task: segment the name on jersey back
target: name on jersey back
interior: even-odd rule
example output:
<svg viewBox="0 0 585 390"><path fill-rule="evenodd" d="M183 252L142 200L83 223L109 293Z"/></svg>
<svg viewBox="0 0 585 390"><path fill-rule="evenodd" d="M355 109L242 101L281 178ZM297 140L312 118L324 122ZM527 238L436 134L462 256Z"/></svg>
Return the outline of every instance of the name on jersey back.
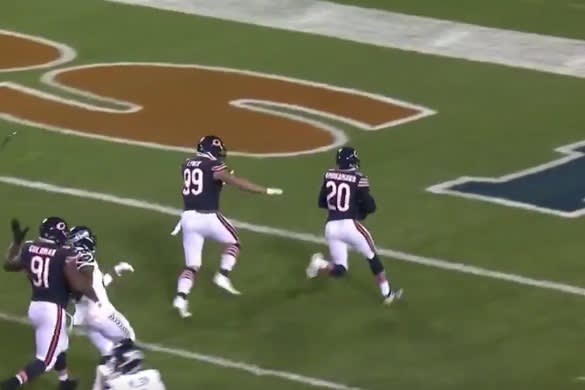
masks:
<svg viewBox="0 0 585 390"><path fill-rule="evenodd" d="M357 181L357 177L355 176L356 175L337 172L327 172L325 176L326 178L327 179L343 181L354 183Z"/></svg>
<svg viewBox="0 0 585 390"><path fill-rule="evenodd" d="M40 247L33 245L31 245L28 250L31 253L39 255L49 256L53 257L56 253L56 249L52 248Z"/></svg>

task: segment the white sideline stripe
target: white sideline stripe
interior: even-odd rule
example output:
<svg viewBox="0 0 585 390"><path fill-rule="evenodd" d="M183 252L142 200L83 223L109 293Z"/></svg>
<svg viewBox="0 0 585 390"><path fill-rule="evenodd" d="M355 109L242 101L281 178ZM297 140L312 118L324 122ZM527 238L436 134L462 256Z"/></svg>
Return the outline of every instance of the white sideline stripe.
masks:
<svg viewBox="0 0 585 390"><path fill-rule="evenodd" d="M417 255L390 249L378 248L378 254L395 259L441 269L506 281L512 283L546 289L579 296L585 296L585 288L562 283L545 280L535 279L516 274L502 272L445 260ZM120 197L110 194L95 192L79 189L63 187L47 183L6 176L0 176L0 182L20 187L34 189L46 192L63 194L136 208L159 212L168 215L179 216L183 210L180 209L136 199ZM308 233L301 233L283 229L249 223L241 221L231 220L240 229L262 234L322 245L327 243L323 237Z"/></svg>
<svg viewBox="0 0 585 390"><path fill-rule="evenodd" d="M315 387L325 388L337 390L364 390L359 388L315 378L289 372L267 369L251 364L231 360L216 356L203 354L185 350L167 347L162 345L142 342L138 341L138 345L145 350L153 352L157 352L180 358L207 363L225 368L230 368L244 371L257 376L269 376L278 378L293 382L301 383ZM31 325L27 318L0 312L0 320L13 323L25 325ZM74 335L84 335L80 331L74 330Z"/></svg>
<svg viewBox="0 0 585 390"><path fill-rule="evenodd" d="M381 10L363 8L316 0L249 0L243 1L219 0L106 0L110 2L121 3L208 17L291 31L325 36L355 42L473 61L484 62L557 74L585 78L585 65L577 59L585 55L585 41L580 40L500 29L431 18L408 15ZM439 40L441 36L447 37L444 41Z"/></svg>

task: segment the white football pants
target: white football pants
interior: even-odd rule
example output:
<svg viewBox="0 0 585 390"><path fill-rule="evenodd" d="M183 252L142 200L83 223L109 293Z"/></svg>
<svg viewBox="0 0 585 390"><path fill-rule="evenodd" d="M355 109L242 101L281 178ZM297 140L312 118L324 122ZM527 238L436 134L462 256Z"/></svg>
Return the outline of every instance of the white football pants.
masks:
<svg viewBox="0 0 585 390"><path fill-rule="evenodd" d="M231 222L220 213L200 213L193 210L183 211L180 221L182 233L186 266L197 270L201 267L202 261L202 252L205 239L210 239L223 244L238 244L239 240L236 229Z"/></svg>
<svg viewBox="0 0 585 390"><path fill-rule="evenodd" d="M54 303L41 301L32 301L29 307L28 316L34 328L36 350L35 355L36 359L43 361L46 367L46 371L51 370L56 362L57 357L63 352L67 351L69 344L69 339L67 331L65 310L61 307Z"/></svg>
<svg viewBox="0 0 585 390"><path fill-rule="evenodd" d="M349 219L343 220L335 220L327 222L325 228L325 237L328 243L331 261L335 264L341 265L348 269L348 250L352 249L358 252L366 258L371 259L376 253L374 242L371 235L365 227L357 221Z"/></svg>

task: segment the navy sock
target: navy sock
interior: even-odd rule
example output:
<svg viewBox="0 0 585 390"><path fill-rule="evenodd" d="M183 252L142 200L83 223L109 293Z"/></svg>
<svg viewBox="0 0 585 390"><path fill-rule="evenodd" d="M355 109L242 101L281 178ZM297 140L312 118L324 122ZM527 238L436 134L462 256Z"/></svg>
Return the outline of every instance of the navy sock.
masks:
<svg viewBox="0 0 585 390"><path fill-rule="evenodd" d="M54 368L57 371L62 371L67 369L67 363L66 354L67 353L63 352L62 353L58 355Z"/></svg>
<svg viewBox="0 0 585 390"><path fill-rule="evenodd" d="M377 255L374 255L371 259L367 259L372 273L376 276L385 271L382 263Z"/></svg>
<svg viewBox="0 0 585 390"><path fill-rule="evenodd" d="M333 277L338 278L344 276L347 271L347 270L344 266L337 264L336 263L330 271L330 275Z"/></svg>

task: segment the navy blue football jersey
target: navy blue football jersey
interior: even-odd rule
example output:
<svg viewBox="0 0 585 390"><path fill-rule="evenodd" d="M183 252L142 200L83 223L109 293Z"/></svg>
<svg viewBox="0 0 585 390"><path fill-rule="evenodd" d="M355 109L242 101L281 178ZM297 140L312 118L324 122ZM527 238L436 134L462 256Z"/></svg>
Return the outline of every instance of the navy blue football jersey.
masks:
<svg viewBox="0 0 585 390"><path fill-rule="evenodd" d="M62 307L66 307L71 294L71 290L65 275L65 269L66 259L71 256L75 256L75 251L69 247L60 246L56 244L39 240L34 242L30 241L25 243L20 254L20 260L26 271L32 288L32 301L52 302Z"/></svg>
<svg viewBox="0 0 585 390"><path fill-rule="evenodd" d="M183 179L182 193L184 204L184 210L214 211L219 210L219 201L220 195L223 185L222 181L214 179L214 173L227 169L226 164L220 160L216 160L201 156L196 156L185 161L181 168Z"/></svg>
<svg viewBox="0 0 585 390"><path fill-rule="evenodd" d="M328 220L357 219L363 219L368 213L375 211L375 203L369 192L369 183L367 177L355 169L344 170L338 169L330 169L324 174L319 199L319 207L328 209Z"/></svg>

